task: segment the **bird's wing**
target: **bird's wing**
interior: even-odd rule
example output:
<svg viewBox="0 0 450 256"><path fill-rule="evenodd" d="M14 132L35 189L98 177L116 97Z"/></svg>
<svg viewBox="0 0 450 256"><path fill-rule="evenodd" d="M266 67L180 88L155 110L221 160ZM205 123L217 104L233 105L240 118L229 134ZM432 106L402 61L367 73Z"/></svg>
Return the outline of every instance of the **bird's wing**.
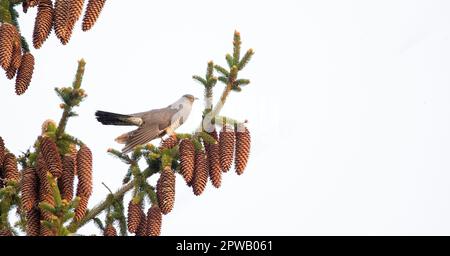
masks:
<svg viewBox="0 0 450 256"><path fill-rule="evenodd" d="M124 148L122 150L123 153L127 153L131 151L136 146L145 144L158 137L161 132L162 132L159 128L157 124L153 123L145 123L142 125L137 129L131 132L129 137Z"/></svg>
<svg viewBox="0 0 450 256"><path fill-rule="evenodd" d="M177 113L182 109L182 105L177 109L168 107L160 109L156 109L146 112L134 114L133 115L138 115L143 119L143 124L137 129L131 132L125 146L122 151L125 153L131 151L135 146L145 144L156 138L165 134L165 130L171 126L175 122L180 122L180 120L173 120L177 119Z"/></svg>
<svg viewBox="0 0 450 256"><path fill-rule="evenodd" d="M150 123L150 122L158 125L158 128L162 131L169 127L172 123L177 121L173 119L176 118L177 113L181 110L168 107L167 108L157 109L150 111L145 115L141 118L143 119L145 123Z"/></svg>

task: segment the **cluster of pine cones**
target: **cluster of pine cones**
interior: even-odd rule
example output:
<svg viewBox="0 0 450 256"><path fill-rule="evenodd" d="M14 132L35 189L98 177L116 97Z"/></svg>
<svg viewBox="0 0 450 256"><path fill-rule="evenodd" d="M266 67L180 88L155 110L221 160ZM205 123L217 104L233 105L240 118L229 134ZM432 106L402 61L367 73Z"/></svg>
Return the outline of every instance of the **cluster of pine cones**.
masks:
<svg viewBox="0 0 450 256"><path fill-rule="evenodd" d="M53 27L56 35L63 45L67 44L71 37L74 26L82 14L84 0L55 0L54 5L52 0L27 0L23 2L23 9L26 13L29 7L37 7L37 14L34 27L33 36L33 45L37 50L41 47L50 34ZM20 32L17 27L12 24L6 23L0 23L0 66L5 70L7 78L11 80L16 76L15 89L17 95L23 94L28 88L32 78L35 61L33 55L22 47L22 38ZM106 0L88 0L82 23L82 30L86 31L92 28L100 14Z"/></svg>
<svg viewBox="0 0 450 256"><path fill-rule="evenodd" d="M204 141L204 149L196 149L194 143L191 139L185 139L179 140L175 137L169 137L161 142L160 149L172 148L179 145L180 168L180 172L189 187L191 186L195 195L201 195L206 187L209 178L215 188L219 188L221 185L222 173L230 171L234 159L235 169L238 175L242 175L249 159L251 139L249 130L242 125L235 130L227 126L223 127L219 135L214 131L208 134L218 142L218 144L209 144ZM175 198L175 172L167 165L162 171L156 186L157 205L153 204L148 210L146 215L141 203L135 203L132 199L128 205L128 211L127 222L129 232L134 233L138 236L156 236L160 235L162 223L162 216L171 212L174 206ZM105 229L104 235L114 236L118 234L112 225L108 225Z"/></svg>
<svg viewBox="0 0 450 256"><path fill-rule="evenodd" d="M2 23L0 26L0 65L5 71L8 79L12 79L16 76L15 88L16 94L21 95L26 91L30 83L33 74L34 66L34 56L29 52L23 52L20 34L15 26L7 23Z"/></svg>
<svg viewBox="0 0 450 256"><path fill-rule="evenodd" d="M235 129L225 125L220 132L219 137L215 130L208 134L218 142L218 144L209 144L204 141L205 152L202 148L196 150L192 141L188 139L184 139L179 143L180 165L180 173L184 178L188 186L192 186L194 195L198 196L201 195L205 189L209 177L213 186L217 188L221 187L222 173L230 171L234 159L234 166L237 174L242 175L249 159L251 139L249 129L243 125L241 125ZM173 140L172 136L169 140ZM169 145L169 142L164 143Z"/></svg>
<svg viewBox="0 0 450 256"><path fill-rule="evenodd" d="M54 230L51 230L41 224L41 220L49 220L53 217L51 213L41 210L38 206L39 202L45 202L54 206L54 200L53 191L47 178L47 173L50 172L57 180L62 199L70 202L74 197L74 182L75 176L79 177L75 195L81 198L75 212L74 221L82 220L86 212L89 198L92 193L92 154L89 148L83 145L77 152L76 147L72 147L71 153L61 156L58 150L56 143L49 137L41 137L39 140L39 154L37 158L35 167L27 167L19 172L16 158L12 153L8 153L0 136L0 166L2 166L0 174L0 181L15 180L20 183L21 195L21 211L26 214L26 233L30 236L49 236L56 235ZM2 182L0 188L6 184Z"/></svg>
<svg viewBox="0 0 450 256"><path fill-rule="evenodd" d="M214 130L208 134L218 142L218 144L209 144L203 140L205 150L195 148L193 141L190 139L184 139L179 142L175 137L170 137L162 142L160 148L171 148L179 144L180 172L187 184L193 188L193 193L197 196L201 195L206 187L209 178L213 186L217 188L221 187L222 173L230 171L234 159L234 164L237 175L242 175L249 159L251 139L249 129L242 124L234 129L229 126L223 126L218 137L216 130Z"/></svg>
<svg viewBox="0 0 450 256"><path fill-rule="evenodd" d="M56 35L63 45L67 44L71 37L75 24L79 19L82 13L84 2L84 0L55 0L54 5L52 0L28 0L23 3L24 12L27 12L28 8L37 6L37 14L33 34L33 44L36 49L40 48L51 32L53 27ZM106 1L107 0L89 0L85 12L82 23L82 30L86 31L92 28L100 14Z"/></svg>

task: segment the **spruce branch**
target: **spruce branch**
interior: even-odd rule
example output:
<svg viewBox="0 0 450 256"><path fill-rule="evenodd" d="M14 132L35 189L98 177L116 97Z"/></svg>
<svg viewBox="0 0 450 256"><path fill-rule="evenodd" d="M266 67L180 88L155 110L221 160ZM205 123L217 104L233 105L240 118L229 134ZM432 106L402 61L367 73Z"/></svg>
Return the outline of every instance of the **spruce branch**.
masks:
<svg viewBox="0 0 450 256"><path fill-rule="evenodd" d="M75 77L72 87L64 88L61 89L57 88L55 89L57 93L63 101L64 103L63 107L64 109L61 119L60 119L56 133L56 138L60 139L64 132L69 118L74 115L74 112L72 111L73 107L78 106L80 103L86 96L84 92L81 88L82 79L84 75L85 68L86 62L82 59L78 61L78 66Z"/></svg>
<svg viewBox="0 0 450 256"><path fill-rule="evenodd" d="M195 80L196 80L205 86L207 85L207 81L203 78L199 76L194 75L193 78Z"/></svg>
<svg viewBox="0 0 450 256"><path fill-rule="evenodd" d="M247 65L254 53L253 49L249 49L246 53L242 59L240 59L241 43L242 45L241 38L239 31L235 31L234 35L233 44L233 55L232 66L231 61L230 54L226 55L227 61L230 67L230 70L226 70L226 69L219 65L214 65L214 69L222 75L218 77L218 80L224 83L225 87L220 98L212 110L208 112L208 115L203 118L202 122L197 130L202 130L205 128L204 125L209 125L208 120L210 123L214 123L215 117L219 115L231 91L241 91L241 85L247 85L251 82L247 79L238 79L238 75L241 70Z"/></svg>
<svg viewBox="0 0 450 256"><path fill-rule="evenodd" d="M237 65L235 64L239 63L240 58L241 44L241 40L240 33L237 31L236 30L234 34L233 45L234 46L233 53L233 65L231 66Z"/></svg>
<svg viewBox="0 0 450 256"><path fill-rule="evenodd" d="M249 63L251 59L254 54L254 53L253 49L249 49L246 53L242 59L239 63L238 65L238 69L241 70Z"/></svg>

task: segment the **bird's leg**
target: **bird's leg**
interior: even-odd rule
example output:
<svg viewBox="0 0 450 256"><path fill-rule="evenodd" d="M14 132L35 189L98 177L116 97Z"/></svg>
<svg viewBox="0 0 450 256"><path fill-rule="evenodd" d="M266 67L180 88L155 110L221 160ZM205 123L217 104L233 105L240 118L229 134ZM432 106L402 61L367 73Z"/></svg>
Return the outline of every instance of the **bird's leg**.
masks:
<svg viewBox="0 0 450 256"><path fill-rule="evenodd" d="M175 133L174 129L173 129L170 127L169 126L166 130L166 132L168 135L174 139L177 139L176 133Z"/></svg>

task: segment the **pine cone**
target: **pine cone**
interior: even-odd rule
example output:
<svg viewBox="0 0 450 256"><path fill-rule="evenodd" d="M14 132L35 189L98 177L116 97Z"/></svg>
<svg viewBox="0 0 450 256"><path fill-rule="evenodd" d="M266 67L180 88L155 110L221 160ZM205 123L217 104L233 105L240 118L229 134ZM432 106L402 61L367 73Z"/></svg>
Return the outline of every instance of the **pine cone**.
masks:
<svg viewBox="0 0 450 256"><path fill-rule="evenodd" d="M105 228L104 232L104 236L117 236L117 232L115 228L112 224L108 224Z"/></svg>
<svg viewBox="0 0 450 256"><path fill-rule="evenodd" d="M237 132L236 130L236 141L235 162L235 168L238 175L244 174L243 173L247 164L250 152L251 140L250 132L249 131L246 127L242 126Z"/></svg>
<svg viewBox="0 0 450 256"><path fill-rule="evenodd" d="M98 18L103 7L106 1L107 0L89 0L88 3L84 16L82 24L82 31L86 31L92 28Z"/></svg>
<svg viewBox="0 0 450 256"><path fill-rule="evenodd" d="M187 139L183 139L180 144L179 148L180 162L180 172L188 185L189 184L191 183L194 171L195 152L195 148L193 143L191 140Z"/></svg>
<svg viewBox="0 0 450 256"><path fill-rule="evenodd" d="M15 41L16 42L20 40L20 37L16 27L13 25L7 23L3 23L0 27L0 66L5 70L7 70L11 62L13 51Z"/></svg>
<svg viewBox="0 0 450 256"><path fill-rule="evenodd" d="M197 196L201 195L203 192L206 186L208 179L208 169L206 156L204 151L201 150L196 153L195 158L195 168L193 180L193 185L192 183L194 194Z"/></svg>
<svg viewBox="0 0 450 256"><path fill-rule="evenodd" d="M63 164L63 172L60 179L58 179L58 183L61 194L62 199L67 199L65 200L70 201L73 199L74 189L74 179L75 175L76 161L74 157L70 155L67 155L63 157L62 166Z"/></svg>
<svg viewBox="0 0 450 256"><path fill-rule="evenodd" d="M7 229L4 229L0 230L0 236L13 236L13 232L12 234L11 230Z"/></svg>
<svg viewBox="0 0 450 256"><path fill-rule="evenodd" d="M42 156L41 154L40 154L37 159L37 167L36 171L39 182L38 192L39 198L39 202L45 202L51 205L54 205L54 201L53 192L49 182L47 178L47 167L45 161ZM41 209L40 213L41 219L46 220L50 220L52 216L52 214L48 212ZM45 228L41 226L41 234L43 229L45 230Z"/></svg>
<svg viewBox="0 0 450 256"><path fill-rule="evenodd" d="M219 143L220 159L221 167L223 172L227 172L231 167L233 159L234 150L235 144L235 135L231 128L224 126L220 133Z"/></svg>
<svg viewBox="0 0 450 256"><path fill-rule="evenodd" d="M4 158L3 169L4 167L4 176L6 180L12 180L19 181L20 179L20 175L17 166L17 161L15 156L11 153L7 153Z"/></svg>
<svg viewBox="0 0 450 256"><path fill-rule="evenodd" d="M70 155L74 160L75 161L74 176L77 176L77 173L76 160L78 152L77 148L75 144L71 144L69 147L69 150L68 155Z"/></svg>
<svg viewBox="0 0 450 256"><path fill-rule="evenodd" d="M3 165L3 162L6 150L4 142L1 136L0 139L0 170Z"/></svg>
<svg viewBox="0 0 450 256"><path fill-rule="evenodd" d="M79 196L80 198L79 204L75 210L75 214L74 219L75 221L79 221L85 216L89 200L89 197L85 196Z"/></svg>
<svg viewBox="0 0 450 256"><path fill-rule="evenodd" d="M33 168L27 168L23 170L23 175L21 187L21 200L22 208L27 212L32 210L35 205L37 205L38 199L39 199L38 188L38 178L36 172Z"/></svg>
<svg viewBox="0 0 450 256"><path fill-rule="evenodd" d="M26 235L29 236L39 236L40 232L40 215L39 210L35 209L31 209L33 210L28 211L26 217L27 222L26 223Z"/></svg>
<svg viewBox="0 0 450 256"><path fill-rule="evenodd" d="M134 204L131 199L128 205L127 221L128 231L132 233L136 233L140 222L142 207L140 204Z"/></svg>
<svg viewBox="0 0 450 256"><path fill-rule="evenodd" d="M39 49L48 37L50 35L53 24L53 4L51 0L40 0L38 6L37 16L36 16L33 34L33 44L36 49Z"/></svg>
<svg viewBox="0 0 450 256"><path fill-rule="evenodd" d="M163 214L167 214L173 209L175 198L175 180L176 178L174 173L170 167L165 167L161 174L159 179L157 183L157 196L160 209Z"/></svg>
<svg viewBox="0 0 450 256"><path fill-rule="evenodd" d="M41 188L39 188L39 201L40 203L44 202L52 206L55 206L55 201L53 197L53 194L50 194L46 193L45 189ZM54 216L53 213L47 211L42 209L38 209L40 210L41 218L42 220L46 220L50 221L53 217Z"/></svg>
<svg viewBox="0 0 450 256"><path fill-rule="evenodd" d="M43 137L40 141L40 147L41 153L46 165L48 170L54 177L58 178L61 176L62 172L62 165L61 158L59 154L58 149L56 144L53 140L48 137Z"/></svg>
<svg viewBox="0 0 450 256"><path fill-rule="evenodd" d="M44 202L49 204L53 206L55 205L53 194L48 192L46 187L49 186L50 186L47 181L44 184L43 180L39 180L41 181L38 193L39 193L39 202ZM40 209L40 215L42 220L51 220L53 216L54 215L50 212Z"/></svg>
<svg viewBox="0 0 450 256"><path fill-rule="evenodd" d="M22 54L22 49L20 41L18 41L14 43L11 62L6 72L6 75L8 79L10 79L14 78L15 75L21 64Z"/></svg>
<svg viewBox="0 0 450 256"><path fill-rule="evenodd" d="M65 23L66 29L66 33L64 38L64 42L68 43L71 37L75 23L77 22L81 15L83 7L84 1L85 0L72 0L67 3L66 20L66 25Z"/></svg>
<svg viewBox="0 0 450 256"><path fill-rule="evenodd" d="M23 94L28 88L30 84L33 75L34 67L35 62L34 57L30 52L28 52L24 54L23 53L20 66L17 73L15 86L16 94L19 95Z"/></svg>
<svg viewBox="0 0 450 256"><path fill-rule="evenodd" d="M152 236L159 236L161 232L162 220L162 215L161 211L157 205L152 205L154 206L150 207L147 213L147 235Z"/></svg>
<svg viewBox="0 0 450 256"><path fill-rule="evenodd" d="M53 193L49 181L48 183L47 174L48 170L42 155L39 155L37 161L37 166L36 171L39 183L39 198L41 202L45 199L49 199L49 202L53 200Z"/></svg>
<svg viewBox="0 0 450 256"><path fill-rule="evenodd" d="M141 207L140 209L139 216L140 214L139 224L136 232L136 236L147 236L147 223L146 219L147 219L145 214Z"/></svg>
<svg viewBox="0 0 450 256"><path fill-rule="evenodd" d="M219 145L220 144L209 144L205 142L204 143L204 144L207 155L208 166L209 176L214 187L218 188L221 186L222 174L220 162ZM216 131L215 130L212 132L208 134L215 139L217 142L218 140L218 136Z"/></svg>
<svg viewBox="0 0 450 256"><path fill-rule="evenodd" d="M40 225L40 229L39 232L40 232L39 236L55 236L54 232L50 229L43 225Z"/></svg>
<svg viewBox="0 0 450 256"><path fill-rule="evenodd" d="M175 147L178 143L178 139L175 137L171 136L166 139L161 141L161 143L159 147L161 149L169 149Z"/></svg>
<svg viewBox="0 0 450 256"><path fill-rule="evenodd" d="M77 169L78 178L77 195L82 195L88 198L92 193L92 155L91 151L87 146L83 145L78 152L76 162L77 166L76 171Z"/></svg>
<svg viewBox="0 0 450 256"><path fill-rule="evenodd" d="M63 45L67 44L69 40L70 36L70 34L68 37L69 32L66 25L67 24L69 8L69 4L70 0L56 0L54 8L54 18L53 23L55 31L55 33L57 37Z"/></svg>

